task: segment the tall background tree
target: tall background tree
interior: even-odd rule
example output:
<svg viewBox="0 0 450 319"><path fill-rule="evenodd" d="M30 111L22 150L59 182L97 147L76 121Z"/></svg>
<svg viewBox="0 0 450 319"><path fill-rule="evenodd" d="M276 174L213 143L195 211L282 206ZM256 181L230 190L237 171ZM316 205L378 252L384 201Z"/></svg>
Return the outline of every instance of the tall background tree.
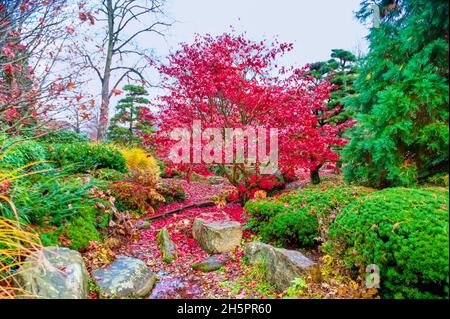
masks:
<svg viewBox="0 0 450 319"><path fill-rule="evenodd" d="M144 69L148 68L151 52L150 48L143 48L136 43L144 37L148 43L150 33L162 36L171 23L164 13L165 0L102 0L99 6L94 5L91 9L95 13L93 17L102 35L96 35L94 39L89 39L83 44L78 44L77 49L87 67L94 71L95 75L101 86L100 105L98 115L97 140L103 140L106 136L110 113L110 103L111 97L118 94L118 88L123 80L134 81L147 85Z"/></svg>
<svg viewBox="0 0 450 319"><path fill-rule="evenodd" d="M110 125L108 129L107 139L118 144L133 145L141 144L142 139L140 134L150 134L152 131L152 124L147 121L139 121L141 118L141 114L149 112L149 101L146 97L148 94L147 90L143 87L129 84L123 87L123 91L126 92L126 97L122 98L116 107L116 113L111 119Z"/></svg>
<svg viewBox="0 0 450 319"><path fill-rule="evenodd" d="M363 61L356 84L357 97L352 101L355 111L359 112L356 125L351 133L351 141L344 150L345 176L348 180L379 187L406 185L422 181L439 172L448 174L449 118L448 18L449 6L448 1L406 0L397 1L375 1L380 8L382 18L380 26L372 29L368 38L370 42L370 51ZM363 1L358 16L364 21L370 17L369 7L372 1Z"/></svg>

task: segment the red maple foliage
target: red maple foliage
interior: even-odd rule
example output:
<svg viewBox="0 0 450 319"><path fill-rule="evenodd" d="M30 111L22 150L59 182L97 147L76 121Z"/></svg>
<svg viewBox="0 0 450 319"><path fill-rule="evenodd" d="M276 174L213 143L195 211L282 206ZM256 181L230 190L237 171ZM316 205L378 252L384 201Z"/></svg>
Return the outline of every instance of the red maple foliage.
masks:
<svg viewBox="0 0 450 319"><path fill-rule="evenodd" d="M237 188L238 194L240 198L251 199L253 198L256 192L262 190L268 192L281 189L283 185L283 183L281 179L275 175L267 174L262 175L256 174L251 174L250 176L245 178L242 183ZM234 199L232 195L229 199L230 200Z"/></svg>
<svg viewBox="0 0 450 319"><path fill-rule="evenodd" d="M279 169L292 175L293 170L300 168L314 169L319 165L327 163L332 166L340 158L332 147L345 145L346 141L337 134L346 127L342 125L323 124L330 115L325 104L329 97L333 87L327 80L315 86L307 68L299 69L278 67L276 62L279 57L292 50L292 44L262 41L257 43L247 39L242 35L224 34L217 37L197 35L193 44L182 44L180 49L169 56L169 63L160 65L159 70L163 77L164 86L168 93L160 98L159 129L155 135L146 137L147 143L156 145L161 156L167 157L169 151L176 141L170 139L168 135L174 128L186 128L191 130L194 121L199 120L209 128L220 128L225 135L223 128L278 128L279 152ZM247 189L251 171L256 171L261 163L257 161L252 165L235 163L227 166L217 162L223 174L233 185L245 184Z"/></svg>

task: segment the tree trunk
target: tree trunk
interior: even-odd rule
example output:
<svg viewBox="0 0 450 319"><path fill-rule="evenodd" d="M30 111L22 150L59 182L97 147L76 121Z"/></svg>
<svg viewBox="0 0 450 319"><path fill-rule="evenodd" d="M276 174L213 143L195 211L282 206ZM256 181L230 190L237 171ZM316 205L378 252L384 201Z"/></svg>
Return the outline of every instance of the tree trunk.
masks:
<svg viewBox="0 0 450 319"><path fill-rule="evenodd" d="M97 140L104 140L108 126L109 118L110 91L110 85L111 69L113 52L114 44L114 13L113 9L112 0L107 0L108 26L108 45L103 77L102 81L101 102L98 128L97 135Z"/></svg>
<svg viewBox="0 0 450 319"><path fill-rule="evenodd" d="M317 185L315 184L320 184L321 180L320 179L319 171L322 166L321 164L314 169L310 171L310 180L312 184Z"/></svg>
<svg viewBox="0 0 450 319"><path fill-rule="evenodd" d="M134 103L134 96L132 96L133 100L131 101L130 112L130 123L129 127L130 137L130 141L133 135L133 121L134 121L133 117L134 107L133 109Z"/></svg>
<svg viewBox="0 0 450 319"><path fill-rule="evenodd" d="M76 119L75 128L74 126L75 133L80 134L81 132L81 128L79 115L77 113L76 115Z"/></svg>
<svg viewBox="0 0 450 319"><path fill-rule="evenodd" d="M102 84L101 101L100 111L99 118L99 122L97 133L97 140L101 141L105 138L109 120L109 105L110 101L109 92L109 75L110 77L109 73L108 75L104 80Z"/></svg>

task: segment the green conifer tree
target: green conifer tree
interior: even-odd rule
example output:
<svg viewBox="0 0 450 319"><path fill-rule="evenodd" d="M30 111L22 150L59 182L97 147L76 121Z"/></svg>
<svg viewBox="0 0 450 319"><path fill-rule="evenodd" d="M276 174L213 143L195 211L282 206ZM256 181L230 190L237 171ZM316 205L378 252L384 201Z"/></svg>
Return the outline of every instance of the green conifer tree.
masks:
<svg viewBox="0 0 450 319"><path fill-rule="evenodd" d="M381 11L381 22L379 26L372 29L368 38L370 42L370 51L363 61L355 86L357 93L351 104L358 113L356 126L351 130L351 141L343 150L344 174L347 180L377 187L386 187L412 184L423 181L431 175L441 172L448 172L448 156L449 136L448 119L449 115L448 20L448 2L443 0L401 0L393 1L382 0L376 1ZM373 1L364 0L357 16L363 20L370 19L370 13L368 9Z"/></svg>
<svg viewBox="0 0 450 319"><path fill-rule="evenodd" d="M355 80L357 77L357 57L352 53L342 49L333 49L331 55L331 59L327 61L315 62L310 65L310 75L312 75L318 80L318 84L322 80L329 79L331 84L334 84L336 87L331 94L327 105L329 110L335 110L335 115L330 118L329 121L335 124L342 124L352 117L352 109L345 107L350 96L352 96L355 92L353 85Z"/></svg>
<svg viewBox="0 0 450 319"><path fill-rule="evenodd" d="M351 108L346 107L346 100L354 94L353 83L357 75L356 59L355 55L348 51L340 49L333 49L331 55L331 59L327 61L321 61L310 64L310 71L308 75L312 75L317 81L317 86L323 81L329 79L330 83L335 85L335 89L333 90L327 103L327 112L333 112L334 114L326 120L319 120L319 125L332 124L336 125L346 123L353 115ZM320 184L320 178L319 171L323 164L319 164L316 168L310 171L310 179L312 184Z"/></svg>
<svg viewBox="0 0 450 319"><path fill-rule="evenodd" d="M120 100L117 106L115 115L112 117L107 136L108 140L118 144L127 145L139 145L142 140L138 133L140 132L147 134L152 131L152 123L148 123L138 120L143 108L148 108L149 101L146 97L148 94L147 90L142 86L130 85L126 85L122 88L126 93L126 97Z"/></svg>

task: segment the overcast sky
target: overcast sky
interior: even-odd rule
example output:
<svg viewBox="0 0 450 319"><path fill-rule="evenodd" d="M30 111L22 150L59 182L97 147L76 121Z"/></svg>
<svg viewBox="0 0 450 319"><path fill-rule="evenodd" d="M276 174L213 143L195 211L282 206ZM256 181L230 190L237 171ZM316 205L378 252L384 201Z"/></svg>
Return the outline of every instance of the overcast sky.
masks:
<svg viewBox="0 0 450 319"><path fill-rule="evenodd" d="M151 49L158 57L163 59L172 51L176 50L180 42L192 43L195 33L217 35L231 31L230 25L239 33L246 32L248 37L256 41L266 38L270 40L277 36L280 41L294 43L294 50L277 62L278 65L301 67L307 63L329 60L331 50L336 48L349 50L357 55L367 51L367 44L364 37L368 34L368 29L354 18L354 12L358 10L360 0L167 0L166 13L170 18L176 21L173 26L166 31L164 39L154 34L146 34L138 38L139 45L144 48ZM159 80L155 69L148 68L147 73L151 83L156 84ZM100 85L98 81L92 81L89 88L97 98L100 91ZM154 88L149 90L150 98L156 97L161 92ZM120 97L113 97L110 104L113 109ZM155 21L141 21L147 24ZM129 32L137 31L132 28ZM126 84L122 83L120 87Z"/></svg>
<svg viewBox="0 0 450 319"><path fill-rule="evenodd" d="M192 42L194 33L217 35L230 30L230 24L239 32L247 32L248 36L256 40L278 36L281 41L294 43L295 51L287 57L285 63L301 66L309 62L314 62L328 59L331 49L338 48L346 49L356 53L361 50L365 52L367 46L364 38L368 32L367 28L359 23L354 17L354 13L359 7L360 0L227 0L168 0L167 14L178 22L171 28L165 42L155 49L158 55L165 55L172 49L176 49L178 42Z"/></svg>

